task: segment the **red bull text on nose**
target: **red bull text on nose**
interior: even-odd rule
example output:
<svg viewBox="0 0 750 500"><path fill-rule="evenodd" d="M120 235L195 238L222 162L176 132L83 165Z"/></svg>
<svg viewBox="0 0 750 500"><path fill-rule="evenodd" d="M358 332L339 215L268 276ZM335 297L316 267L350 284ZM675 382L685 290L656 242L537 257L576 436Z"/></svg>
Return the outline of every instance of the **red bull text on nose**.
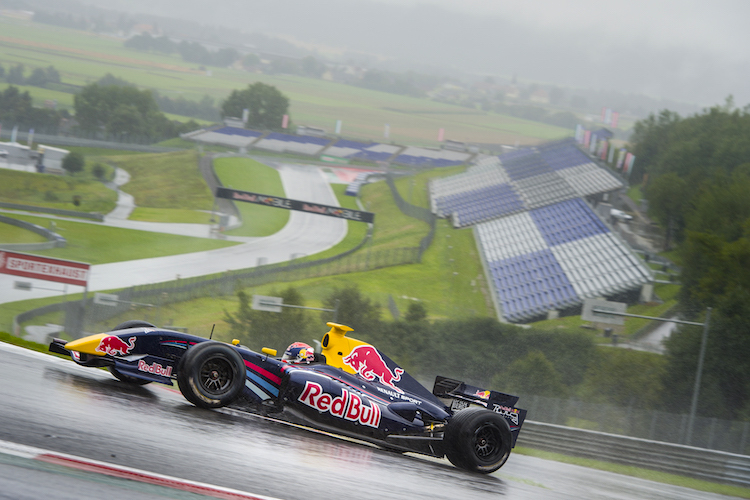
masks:
<svg viewBox="0 0 750 500"><path fill-rule="evenodd" d="M372 381L377 377L381 383L395 390L400 393L404 392L393 383L401 380L401 376L404 372L402 368L397 368L392 372L383 359L378 351L373 346L367 345L361 345L353 348L349 355L343 358L343 362L353 369L368 381Z"/></svg>
<svg viewBox="0 0 750 500"><path fill-rule="evenodd" d="M327 412L336 417L371 427L378 428L381 420L381 412L379 406L372 401L368 407L359 396L343 388L341 396L335 397L329 393L324 393L321 385L315 382L307 381L298 401L321 412Z"/></svg>
<svg viewBox="0 0 750 500"><path fill-rule="evenodd" d="M95 350L109 355L113 355L125 356L135 347L136 337L130 337L127 344L117 336L107 336L101 340Z"/></svg>

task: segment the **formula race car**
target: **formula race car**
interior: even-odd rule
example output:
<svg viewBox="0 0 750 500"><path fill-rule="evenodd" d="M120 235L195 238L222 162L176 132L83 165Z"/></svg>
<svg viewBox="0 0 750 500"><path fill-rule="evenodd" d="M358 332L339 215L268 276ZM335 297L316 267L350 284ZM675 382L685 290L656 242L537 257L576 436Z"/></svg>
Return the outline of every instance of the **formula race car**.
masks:
<svg viewBox="0 0 750 500"><path fill-rule="evenodd" d="M48 348L52 352L69 355L78 364L91 367L107 367L116 378L126 383L141 384L156 382L172 385L175 379L184 398L200 408L215 408L236 404L292 422L304 422L310 426L370 442L392 451L409 451L436 457L446 457L459 468L488 474L500 468L507 460L526 416L526 411L515 407L518 397L476 387L444 377L437 377L431 393L373 345L345 336L352 329L344 325L328 323L331 329L323 336L319 353L310 348L302 361L279 359L275 350L264 348L260 354L242 346L235 340L232 345L161 328L142 321L127 321L111 331L68 342L55 338Z"/></svg>

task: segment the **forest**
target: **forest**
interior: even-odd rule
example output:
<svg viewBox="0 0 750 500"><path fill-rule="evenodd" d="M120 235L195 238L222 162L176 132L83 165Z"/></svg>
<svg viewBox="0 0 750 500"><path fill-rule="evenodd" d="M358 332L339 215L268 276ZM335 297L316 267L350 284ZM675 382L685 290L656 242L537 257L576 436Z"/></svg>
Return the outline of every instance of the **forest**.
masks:
<svg viewBox="0 0 750 500"><path fill-rule="evenodd" d="M666 110L636 123L631 141L632 150L639 160L632 179L640 180L650 208L649 213L664 229L675 260L682 268L679 301L680 313L687 319L703 321L708 307L712 308L699 410L718 417L746 420L750 417L750 272L750 141L750 108L737 109L731 97L723 104L688 117ZM697 327L679 328L667 344L664 386L671 389L664 394L664 404L669 408L684 408L692 393L701 339L701 329Z"/></svg>

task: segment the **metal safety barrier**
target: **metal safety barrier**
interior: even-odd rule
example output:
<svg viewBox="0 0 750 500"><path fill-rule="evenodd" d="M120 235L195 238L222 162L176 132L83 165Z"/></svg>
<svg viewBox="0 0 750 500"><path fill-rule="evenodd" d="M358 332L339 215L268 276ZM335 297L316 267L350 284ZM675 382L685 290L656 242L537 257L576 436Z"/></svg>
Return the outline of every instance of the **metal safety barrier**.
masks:
<svg viewBox="0 0 750 500"><path fill-rule="evenodd" d="M633 466L725 484L750 487L750 456L624 436L526 420L516 442L519 446L595 460L600 460L629 466Z"/></svg>

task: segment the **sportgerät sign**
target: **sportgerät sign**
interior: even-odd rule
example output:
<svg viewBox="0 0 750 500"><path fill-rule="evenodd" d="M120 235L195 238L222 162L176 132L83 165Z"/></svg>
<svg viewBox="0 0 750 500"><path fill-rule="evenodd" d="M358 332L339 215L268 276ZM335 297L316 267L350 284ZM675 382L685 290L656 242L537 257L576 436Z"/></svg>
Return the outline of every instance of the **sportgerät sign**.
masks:
<svg viewBox="0 0 750 500"><path fill-rule="evenodd" d="M89 278L90 264L73 261L60 260L20 253L0 251L0 273L76 285L85 287Z"/></svg>

